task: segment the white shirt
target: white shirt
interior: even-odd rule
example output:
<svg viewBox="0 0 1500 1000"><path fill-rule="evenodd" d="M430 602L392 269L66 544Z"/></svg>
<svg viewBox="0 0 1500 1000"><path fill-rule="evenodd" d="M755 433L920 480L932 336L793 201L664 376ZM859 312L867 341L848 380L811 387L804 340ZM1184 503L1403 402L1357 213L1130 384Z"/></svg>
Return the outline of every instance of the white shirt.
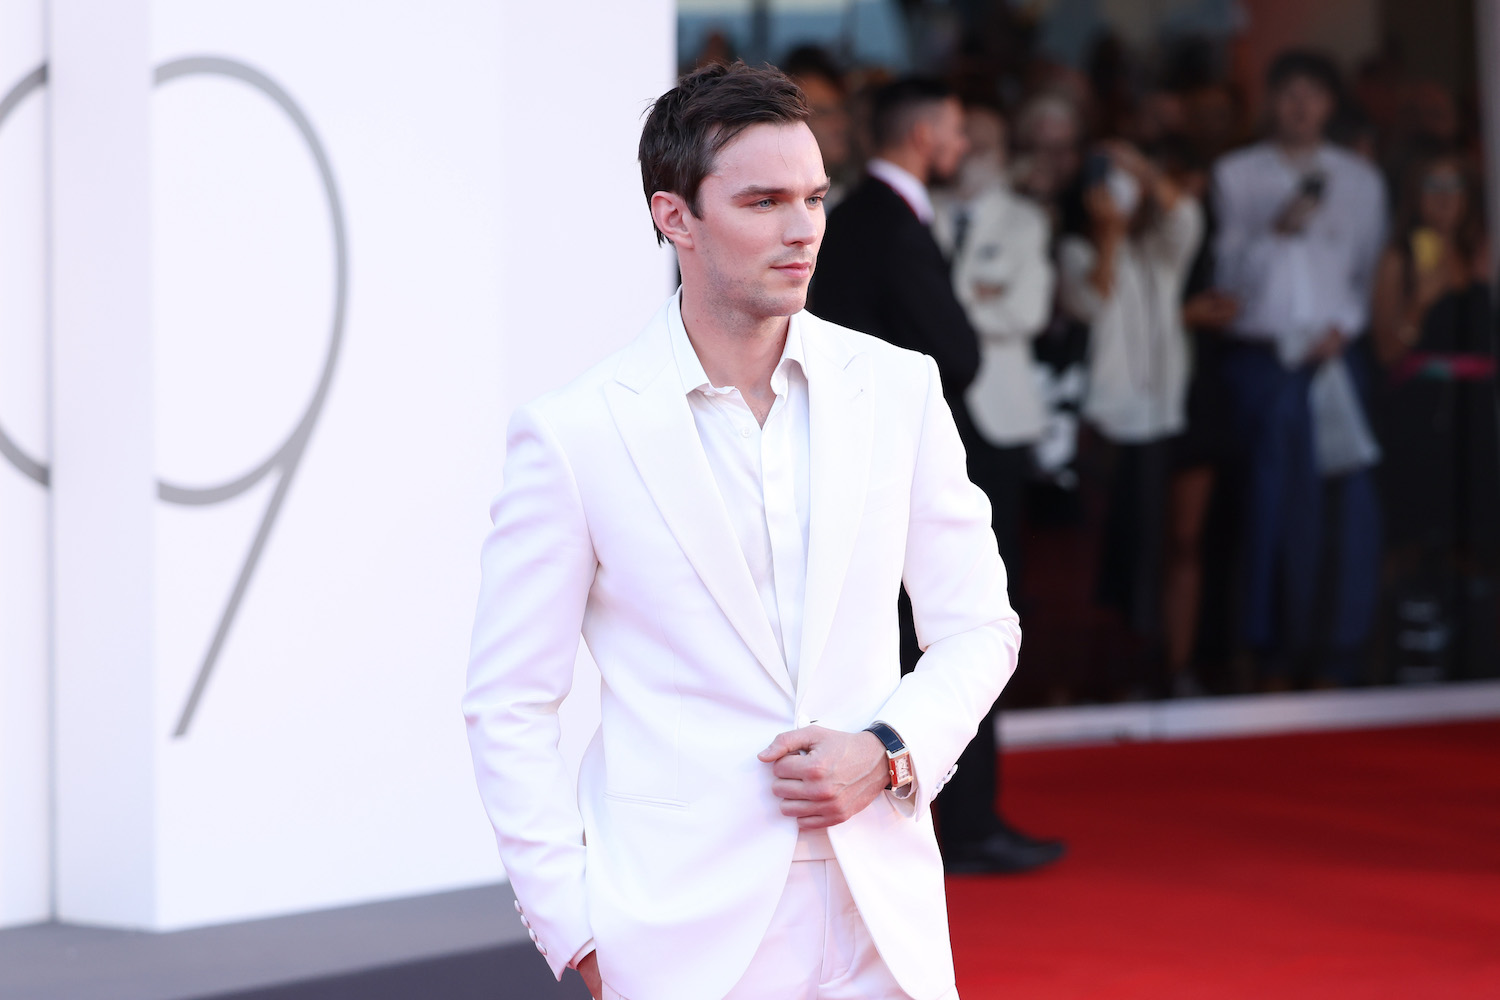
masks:
<svg viewBox="0 0 1500 1000"><path fill-rule="evenodd" d="M1145 232L1121 242L1117 250L1111 296L1103 298L1090 280L1098 256L1092 243L1078 236L1065 238L1059 250L1060 301L1065 311L1090 325L1088 378L1083 415L1109 439L1122 444L1139 444L1159 440L1183 430L1190 362L1187 338L1181 322L1181 298L1183 283L1201 239L1204 225L1201 208L1195 199L1184 195Z"/></svg>
<svg viewBox="0 0 1500 1000"><path fill-rule="evenodd" d="M866 169L869 174L894 189L906 201L923 225L931 225L936 215L930 195L924 183L908 171L887 160L877 157L867 163Z"/></svg>
<svg viewBox="0 0 1500 1000"><path fill-rule="evenodd" d="M776 398L762 427L737 387L713 387L687 335L676 308L670 314L671 344L678 372L706 456L765 611L780 645L793 685L797 684L805 591L809 526L809 408L800 325L795 315L789 322L784 351L770 379Z"/></svg>
<svg viewBox="0 0 1500 1000"><path fill-rule="evenodd" d="M686 397L709 465L766 614L779 643L794 686L797 682L804 605L810 514L809 404L800 326L796 315L790 321L781 360L773 371L771 385L776 397L764 425L760 425L738 388L712 385L680 319L680 291L668 317L671 348L682 388ZM794 860L827 860L835 857L825 830L800 831ZM592 938L578 950L568 965L573 968L596 947Z"/></svg>
<svg viewBox="0 0 1500 1000"><path fill-rule="evenodd" d="M680 308L669 311L670 340L679 377L712 473L774 634L778 639L794 688L798 680L806 582L810 516L809 390L805 372L800 314L791 317L781 359L770 377L775 399L762 426L737 387L715 387L707 375L681 321ZM793 860L827 860L835 857L825 829L801 831ZM909 785L897 797L911 796L913 788Z"/></svg>
<svg viewBox="0 0 1500 1000"><path fill-rule="evenodd" d="M1273 342L1284 364L1297 365L1332 326L1348 337L1359 335L1367 326L1374 271L1385 237L1385 193L1379 173L1361 158L1326 144L1304 163L1293 163L1272 143L1262 143L1224 157L1213 170L1216 217L1216 285L1240 300L1241 310L1231 328L1238 337ZM1323 196L1304 233L1280 235L1274 229L1276 219L1310 172L1324 177Z"/></svg>

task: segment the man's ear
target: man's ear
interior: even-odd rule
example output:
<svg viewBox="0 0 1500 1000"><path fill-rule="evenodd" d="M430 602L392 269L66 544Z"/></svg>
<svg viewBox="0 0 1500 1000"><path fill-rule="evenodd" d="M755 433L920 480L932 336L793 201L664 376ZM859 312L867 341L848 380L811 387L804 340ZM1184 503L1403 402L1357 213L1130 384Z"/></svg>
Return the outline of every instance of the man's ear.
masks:
<svg viewBox="0 0 1500 1000"><path fill-rule="evenodd" d="M652 194L650 206L652 217L657 229L679 250L693 249L693 241L688 222L692 215L691 211L682 197L672 192L658 191Z"/></svg>
<svg viewBox="0 0 1500 1000"><path fill-rule="evenodd" d="M922 115L913 122L907 140L908 144L925 156L930 154L934 146L934 126L932 121L927 115Z"/></svg>

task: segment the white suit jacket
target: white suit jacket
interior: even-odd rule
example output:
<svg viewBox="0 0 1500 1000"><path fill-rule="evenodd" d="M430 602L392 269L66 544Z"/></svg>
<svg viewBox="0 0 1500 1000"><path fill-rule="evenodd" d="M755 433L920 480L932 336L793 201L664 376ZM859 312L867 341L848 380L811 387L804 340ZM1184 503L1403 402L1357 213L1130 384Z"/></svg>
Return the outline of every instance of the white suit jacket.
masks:
<svg viewBox="0 0 1500 1000"><path fill-rule="evenodd" d="M1032 341L1045 329L1053 303L1054 275L1050 252L1051 226L1045 214L1030 200L997 183L966 203L940 201L932 232L946 254L952 257L953 288L980 340L981 366L965 397L974 424L988 442L1000 448L1036 443L1045 431L1047 416L1040 383L1034 371ZM958 212L968 211L969 221L963 246L954 255ZM983 286L1004 288L1001 294L982 295Z"/></svg>
<svg viewBox="0 0 1500 1000"><path fill-rule="evenodd" d="M799 312L809 388L811 481L810 535L799 685L795 691L703 452L671 355L667 326L675 295L634 343L562 389L517 410L510 426L504 488L493 504L464 707L477 778L519 906L555 975L592 936L604 980L635 1000L702 1000L724 996L749 965L781 896L799 832L771 791L772 769L755 757L778 733L812 723L853 732L880 718L897 730L913 752L918 792L902 801L887 793L828 834L861 915L895 978L918 1000L938 996L953 985L942 868L927 807L1017 663L1019 635L984 496L966 477L963 451L931 360ZM558 706L569 690L580 631L601 671L601 724L584 756L576 789L558 749ZM896 599L904 577L924 654L914 674L899 676Z"/></svg>

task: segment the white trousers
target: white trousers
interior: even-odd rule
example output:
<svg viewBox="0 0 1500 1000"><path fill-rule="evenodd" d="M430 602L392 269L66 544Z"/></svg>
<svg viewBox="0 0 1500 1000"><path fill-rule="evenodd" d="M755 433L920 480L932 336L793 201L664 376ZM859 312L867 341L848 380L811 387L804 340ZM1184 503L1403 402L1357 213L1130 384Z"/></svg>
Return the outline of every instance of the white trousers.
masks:
<svg viewBox="0 0 1500 1000"><path fill-rule="evenodd" d="M901 989L877 951L852 898L837 860L795 861L770 925L747 971L723 1000L911 1000L908 994ZM604 1000L629 1000L604 983ZM941 1000L959 1000L956 988Z"/></svg>

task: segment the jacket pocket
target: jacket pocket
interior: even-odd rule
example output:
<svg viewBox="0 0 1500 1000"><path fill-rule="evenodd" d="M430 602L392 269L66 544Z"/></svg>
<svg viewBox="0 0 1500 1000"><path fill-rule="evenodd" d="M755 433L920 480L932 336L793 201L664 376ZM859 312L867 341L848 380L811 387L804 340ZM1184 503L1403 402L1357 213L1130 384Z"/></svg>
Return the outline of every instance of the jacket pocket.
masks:
<svg viewBox="0 0 1500 1000"><path fill-rule="evenodd" d="M689 804L684 800L606 790L603 794L606 799L627 803L661 808L676 809L684 809Z"/></svg>

